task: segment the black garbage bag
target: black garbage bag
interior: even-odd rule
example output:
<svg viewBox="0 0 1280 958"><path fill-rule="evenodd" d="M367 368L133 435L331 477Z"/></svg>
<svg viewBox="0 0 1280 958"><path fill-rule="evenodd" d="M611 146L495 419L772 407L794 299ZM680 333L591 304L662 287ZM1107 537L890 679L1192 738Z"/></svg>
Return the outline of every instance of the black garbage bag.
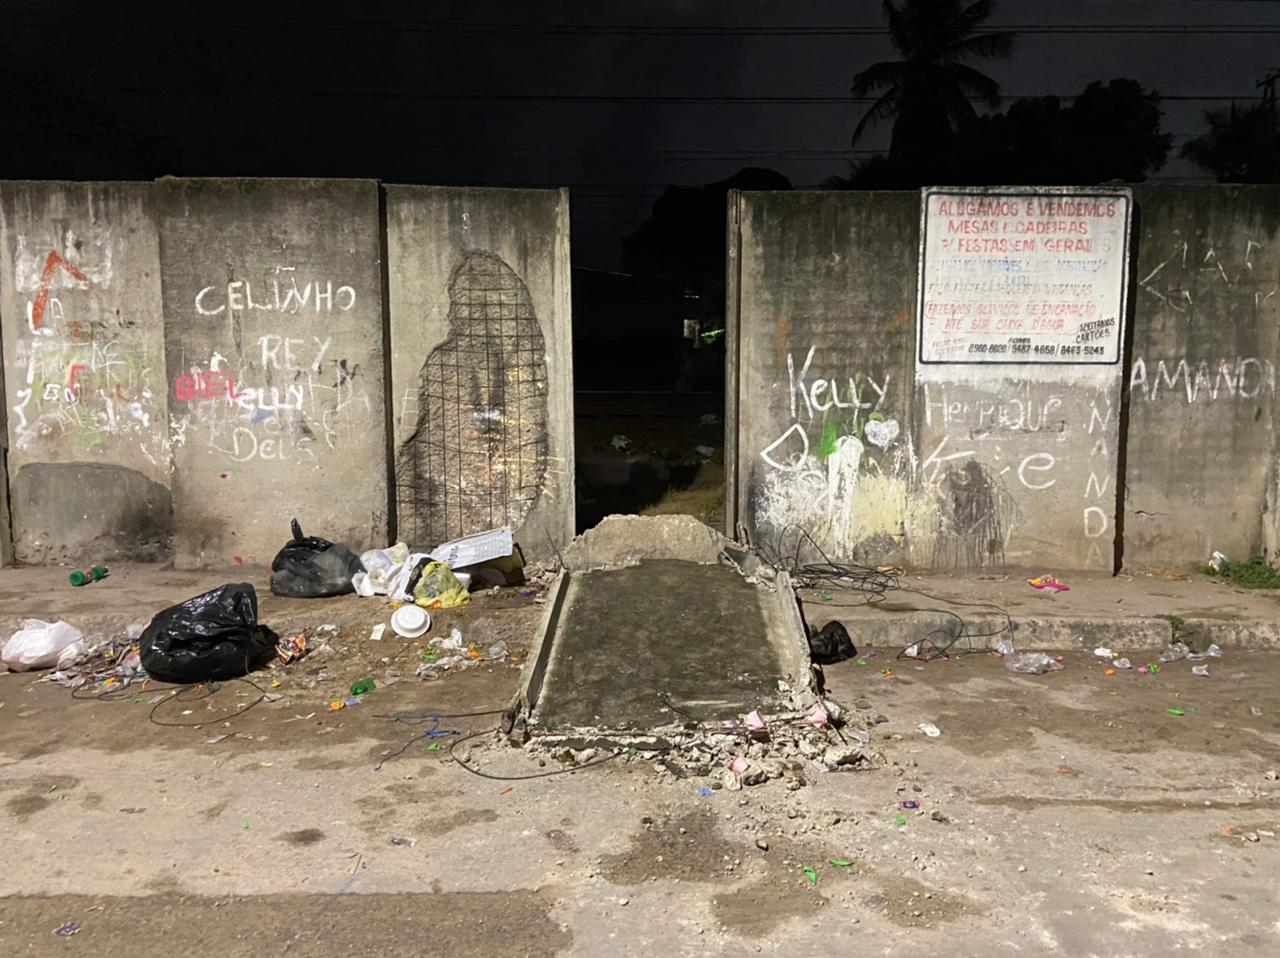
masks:
<svg viewBox="0 0 1280 958"><path fill-rule="evenodd" d="M833 664L852 658L858 653L845 627L839 621L831 621L817 631L810 630L808 640L812 661L819 664Z"/></svg>
<svg viewBox="0 0 1280 958"><path fill-rule="evenodd" d="M295 517L291 525L293 537L273 559L270 586L272 593L279 596L311 598L326 597L354 592L352 575L365 570L360 559L344 546L318 537L304 537L299 522Z"/></svg>
<svg viewBox="0 0 1280 958"><path fill-rule="evenodd" d="M274 657L277 636L257 622L257 597L253 586L248 584L227 584L162 611L156 615L140 637L140 656L142 666L150 676L160 681L184 684L240 677L264 665Z"/></svg>

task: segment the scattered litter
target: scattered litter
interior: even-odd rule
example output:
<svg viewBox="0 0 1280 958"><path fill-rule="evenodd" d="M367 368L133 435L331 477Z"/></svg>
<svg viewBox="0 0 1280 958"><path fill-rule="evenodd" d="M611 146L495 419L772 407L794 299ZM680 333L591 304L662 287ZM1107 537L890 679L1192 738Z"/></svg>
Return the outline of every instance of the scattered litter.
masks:
<svg viewBox="0 0 1280 958"><path fill-rule="evenodd" d="M1127 658L1124 657L1115 659L1112 663L1113 666L1118 669L1127 670L1132 668L1132 662Z"/></svg>
<svg viewBox="0 0 1280 958"><path fill-rule="evenodd" d="M1217 572L1221 570L1223 563L1228 561L1226 556L1221 551L1214 551L1208 564L1210 568Z"/></svg>
<svg viewBox="0 0 1280 958"><path fill-rule="evenodd" d="M833 597L831 593L822 593L821 598L825 601L831 601Z"/></svg>
<svg viewBox="0 0 1280 958"><path fill-rule="evenodd" d="M814 869L806 867L803 872L813 885L817 885L817 875Z"/></svg>
<svg viewBox="0 0 1280 958"><path fill-rule="evenodd" d="M1093 654L1098 657L1107 659L1109 660L1113 658L1115 654L1110 648L1104 647L1099 647L1094 649Z"/></svg>
<svg viewBox="0 0 1280 958"><path fill-rule="evenodd" d="M263 693L263 701L270 703L280 701L283 697L283 693L271 692Z"/></svg>
<svg viewBox="0 0 1280 958"><path fill-rule="evenodd" d="M431 561L423 569L417 583L413 589L414 602L419 606L431 609L445 609L458 607L469 603L470 597L467 589L453 573L447 564L437 561Z"/></svg>
<svg viewBox="0 0 1280 958"><path fill-rule="evenodd" d="M350 696L343 701L343 706L348 707L361 704L362 700L362 696Z"/></svg>
<svg viewBox="0 0 1280 958"><path fill-rule="evenodd" d="M363 571L361 560L344 545L334 543L322 538L304 536L298 519L294 518L291 523L292 537L277 554L272 561L270 588L272 593L279 596L310 598L330 597L355 591L352 579L355 574Z"/></svg>
<svg viewBox="0 0 1280 958"><path fill-rule="evenodd" d="M81 930L81 926L75 922L69 922L54 930L55 935L62 938L68 938L76 934Z"/></svg>
<svg viewBox="0 0 1280 958"><path fill-rule="evenodd" d="M699 788L697 794L701 797L711 797L714 793L714 789L704 786Z"/></svg>
<svg viewBox="0 0 1280 958"><path fill-rule="evenodd" d="M384 623L379 623L372 628L369 638L372 641L382 641L387 625Z"/></svg>
<svg viewBox="0 0 1280 958"><path fill-rule="evenodd" d="M452 570L463 569L518 555L514 542L512 528L506 526L480 532L440 544L428 555L431 559L446 565Z"/></svg>
<svg viewBox="0 0 1280 958"><path fill-rule="evenodd" d="M300 634L281 639L277 644L276 655L284 664L288 664L305 656L307 649L307 642L305 634Z"/></svg>
<svg viewBox="0 0 1280 958"><path fill-rule="evenodd" d="M860 666L866 666L868 661L864 658L861 658L857 660L856 664Z"/></svg>
<svg viewBox="0 0 1280 958"><path fill-rule="evenodd" d="M714 454L715 451L713 447L705 445L695 446L694 450L699 456L710 459Z"/></svg>
<svg viewBox="0 0 1280 958"><path fill-rule="evenodd" d="M900 802L898 807L903 810L917 810L920 808L920 804L918 800L905 800Z"/></svg>
<svg viewBox="0 0 1280 958"><path fill-rule="evenodd" d="M835 867L842 868L846 868L850 867L854 864L851 860L837 859L830 859L829 864Z"/></svg>
<svg viewBox="0 0 1280 958"><path fill-rule="evenodd" d="M995 652L1002 656L1012 655L1016 650L1013 642L1011 638L1006 638L999 641L995 648Z"/></svg>
<svg viewBox="0 0 1280 958"><path fill-rule="evenodd" d="M404 846L411 847L416 845L416 839L408 837L397 837L399 836L390 838L390 844L394 846Z"/></svg>
<svg viewBox="0 0 1280 958"><path fill-rule="evenodd" d="M247 831L250 827L249 821L246 819L242 821L242 829Z"/></svg>
<svg viewBox="0 0 1280 958"><path fill-rule="evenodd" d="M712 426L720 424L720 417L714 413L705 413L700 416L699 425L704 426Z"/></svg>
<svg viewBox="0 0 1280 958"><path fill-rule="evenodd" d="M327 704L330 711L337 711L343 709L345 706L345 701L342 699L334 699Z"/></svg>
<svg viewBox="0 0 1280 958"><path fill-rule="evenodd" d="M509 655L509 649L505 641L500 640L488 648L487 653L490 660L501 662L505 661Z"/></svg>
<svg viewBox="0 0 1280 958"><path fill-rule="evenodd" d="M252 584L224 585L159 612L143 632L140 639L141 665L150 676L160 681L183 684L239 677L265 664L277 655L275 635L259 626L257 596Z"/></svg>
<svg viewBox="0 0 1280 958"><path fill-rule="evenodd" d="M376 688L376 683L374 678L371 676L354 682L350 689L352 696L360 696Z"/></svg>
<svg viewBox="0 0 1280 958"><path fill-rule="evenodd" d="M428 613L416 605L404 605L394 611L391 618L391 625L396 634L403 638L412 639L421 637L430 629L431 619Z"/></svg>
<svg viewBox="0 0 1280 958"><path fill-rule="evenodd" d="M821 705L817 705L807 717L807 719L815 728L820 729L826 728L830 721L830 717L828 713Z"/></svg>
<svg viewBox="0 0 1280 958"><path fill-rule="evenodd" d="M914 643L903 650L902 656L910 658L917 658L919 651L919 643Z"/></svg>
<svg viewBox="0 0 1280 958"><path fill-rule="evenodd" d="M900 827L904 827L907 823L906 819L901 815L895 815L895 824Z"/></svg>
<svg viewBox="0 0 1280 958"><path fill-rule="evenodd" d="M765 723L758 710L753 710L746 715L744 722L747 729L754 732L765 731Z"/></svg>
<svg viewBox="0 0 1280 958"><path fill-rule="evenodd" d="M1185 643L1179 642L1172 642L1162 654L1158 658L1161 663L1166 663L1176 661L1187 658L1193 654L1191 650Z"/></svg>
<svg viewBox="0 0 1280 958"><path fill-rule="evenodd" d="M1052 657L1042 652L1014 652L1004 656L1004 663L1007 670L1015 672L1031 674L1042 674L1046 672L1063 669L1063 664Z"/></svg>
<svg viewBox="0 0 1280 958"><path fill-rule="evenodd" d="M221 734L207 740L207 744L216 744L224 740L229 737L229 734Z"/></svg>
<svg viewBox="0 0 1280 958"><path fill-rule="evenodd" d="M1057 592L1069 591L1069 587L1057 579L1052 575L1046 574L1038 577L1029 578L1027 582L1033 588L1040 591L1049 590Z"/></svg>
<svg viewBox="0 0 1280 958"><path fill-rule="evenodd" d="M1168 708L1167 710L1168 714L1175 716L1181 716L1185 715L1185 710L1178 708Z"/></svg>
<svg viewBox="0 0 1280 958"><path fill-rule="evenodd" d="M938 738L941 734L941 732L934 724L922 722L916 727L927 736L931 738Z"/></svg>
<svg viewBox="0 0 1280 958"><path fill-rule="evenodd" d="M106 578L109 574L109 569L105 566L94 566L74 571L69 575L69 582L74 587L81 587Z"/></svg>
<svg viewBox="0 0 1280 958"><path fill-rule="evenodd" d="M1210 674L1208 666L1202 664L1194 666L1191 670L1192 674L1203 677L1209 677Z"/></svg>
<svg viewBox="0 0 1280 958"><path fill-rule="evenodd" d="M833 664L844 661L857 655L856 649L848 632L842 623L833 620L817 630L811 630L808 640L811 659L820 665Z"/></svg>
<svg viewBox="0 0 1280 958"><path fill-rule="evenodd" d="M89 649L82 647L83 633L63 620L52 623L37 619L27 619L22 622L22 627L11 636L0 651L0 659L11 671L22 671L68 665Z"/></svg>
<svg viewBox="0 0 1280 958"><path fill-rule="evenodd" d="M1222 649L1215 643L1209 645L1205 653L1208 657L1218 658L1222 657Z"/></svg>
<svg viewBox="0 0 1280 958"><path fill-rule="evenodd" d="M632 445L632 440L624 435L616 434L611 438L610 443L611 447L616 451L624 451Z"/></svg>
<svg viewBox="0 0 1280 958"><path fill-rule="evenodd" d="M314 718L317 713L313 712L306 715L295 714L295 716L291 719L285 720L286 722L301 721L305 721Z"/></svg>
<svg viewBox="0 0 1280 958"><path fill-rule="evenodd" d="M1263 715L1263 711L1260 707L1254 706L1250 706L1250 714L1255 717L1259 717Z"/></svg>
<svg viewBox="0 0 1280 958"><path fill-rule="evenodd" d="M733 759L729 767L732 773L739 778L749 769L749 763L745 757L739 755Z"/></svg>
<svg viewBox="0 0 1280 958"><path fill-rule="evenodd" d="M514 790L514 786L508 786L500 790L499 795L506 795Z"/></svg>
<svg viewBox="0 0 1280 958"><path fill-rule="evenodd" d="M1114 676L1117 672L1116 668L1106 668L1103 674L1107 676Z"/></svg>

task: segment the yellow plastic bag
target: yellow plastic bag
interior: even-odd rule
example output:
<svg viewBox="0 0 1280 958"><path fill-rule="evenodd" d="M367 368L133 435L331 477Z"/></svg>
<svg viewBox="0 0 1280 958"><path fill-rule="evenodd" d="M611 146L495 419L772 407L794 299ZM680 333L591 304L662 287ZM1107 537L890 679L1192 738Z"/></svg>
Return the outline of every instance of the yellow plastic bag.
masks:
<svg viewBox="0 0 1280 958"><path fill-rule="evenodd" d="M434 609L452 608L468 604L470 596L467 590L452 572L446 564L441 562L430 562L423 569L418 582L414 588L415 603L423 608Z"/></svg>

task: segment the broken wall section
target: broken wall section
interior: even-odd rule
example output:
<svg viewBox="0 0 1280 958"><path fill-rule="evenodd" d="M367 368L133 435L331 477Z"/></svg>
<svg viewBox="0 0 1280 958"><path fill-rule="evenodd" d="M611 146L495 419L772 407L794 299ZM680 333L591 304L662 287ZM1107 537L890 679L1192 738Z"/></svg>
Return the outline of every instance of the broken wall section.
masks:
<svg viewBox="0 0 1280 958"><path fill-rule="evenodd" d="M179 568L268 563L289 535L289 518L300 516L305 532L345 543L355 551L387 544L388 534L380 216L377 184L371 181L299 180L175 180L161 181L156 187L162 212L161 250L175 517L174 558Z"/></svg>
<svg viewBox="0 0 1280 958"><path fill-rule="evenodd" d="M390 320L394 487L398 537L420 548L496 526L511 525L527 557L546 556L573 537L574 473L568 193L564 190L514 190L387 186L386 203Z"/></svg>
<svg viewBox="0 0 1280 958"><path fill-rule="evenodd" d="M1280 311L1280 189L1270 186L1211 186L1138 187L1139 226L1133 352L1128 378L1129 416L1124 564L1137 572L1207 560L1216 549L1237 561L1277 547L1276 448L1276 372Z"/></svg>
<svg viewBox="0 0 1280 958"><path fill-rule="evenodd" d="M0 328L3 338L5 401L8 443L8 474L14 558L29 563L159 558L167 552L172 525L159 250L152 186L141 183L0 182Z"/></svg>

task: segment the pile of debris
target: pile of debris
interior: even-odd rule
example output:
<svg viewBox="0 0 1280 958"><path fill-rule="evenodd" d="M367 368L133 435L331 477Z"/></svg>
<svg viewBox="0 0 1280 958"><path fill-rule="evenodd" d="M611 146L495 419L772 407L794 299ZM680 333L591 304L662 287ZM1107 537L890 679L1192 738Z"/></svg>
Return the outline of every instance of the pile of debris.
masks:
<svg viewBox="0 0 1280 958"><path fill-rule="evenodd" d="M510 744L523 746L530 755L548 757L568 768L585 766L612 757L651 762L659 776L676 780L707 778L709 789L737 790L782 778L793 791L809 783L814 775L835 771L869 770L888 767L888 757L871 743L875 718L870 712L845 710L828 696L822 696L807 707L785 708L766 714L757 709L738 718L717 723L686 722L642 730L579 728L563 732L541 731L532 736L519 713L507 713L500 731L484 747L500 750ZM778 692L793 706L805 697L781 686Z"/></svg>

